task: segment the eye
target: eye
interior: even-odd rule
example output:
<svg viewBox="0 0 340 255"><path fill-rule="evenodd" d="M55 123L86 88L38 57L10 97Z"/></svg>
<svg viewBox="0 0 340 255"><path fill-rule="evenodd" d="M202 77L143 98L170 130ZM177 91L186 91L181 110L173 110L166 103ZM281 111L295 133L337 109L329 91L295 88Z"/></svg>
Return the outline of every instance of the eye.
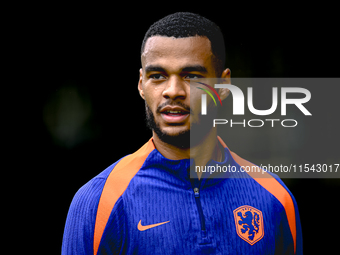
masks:
<svg viewBox="0 0 340 255"><path fill-rule="evenodd" d="M166 79L166 78L164 75L160 74L153 74L148 77L151 79L157 80Z"/></svg>
<svg viewBox="0 0 340 255"><path fill-rule="evenodd" d="M188 74L183 77L186 79L198 79L203 77L203 76L196 74Z"/></svg>

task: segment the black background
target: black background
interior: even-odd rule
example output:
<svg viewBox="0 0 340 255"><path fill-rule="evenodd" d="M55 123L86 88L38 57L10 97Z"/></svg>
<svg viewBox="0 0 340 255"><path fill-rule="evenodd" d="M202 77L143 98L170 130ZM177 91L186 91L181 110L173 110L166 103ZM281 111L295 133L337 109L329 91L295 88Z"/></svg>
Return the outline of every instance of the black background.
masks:
<svg viewBox="0 0 340 255"><path fill-rule="evenodd" d="M39 121L30 137L30 145L39 144L39 150L35 152L34 165L38 172L36 186L31 188L36 191L33 199L40 208L37 213L42 225L41 237L44 241L44 246L50 247L49 254L60 252L64 226L69 206L76 191L89 180L118 159L137 150L151 137L151 132L145 127L144 116L144 103L137 91L140 63L140 48L145 32L152 23L168 14L179 11L196 12L210 19L219 25L225 37L227 57L227 65L232 71L232 77L338 77L338 22L331 6L304 6L298 7L281 4L261 6L257 4L235 6L229 3L219 6L202 6L190 7L174 6L170 3L154 4L150 2L141 4L129 3L118 3L109 6L93 5L53 5L32 7L20 26L19 36L25 43L21 44L22 60L20 65L30 70L30 84L29 91L39 107ZM316 250L329 251L336 247L339 224L335 221L340 183L338 179L299 179L291 180L283 179L296 198L299 207L303 233L305 254L309 254ZM334 138L339 145L339 136L334 133ZM242 151L237 151L243 157Z"/></svg>

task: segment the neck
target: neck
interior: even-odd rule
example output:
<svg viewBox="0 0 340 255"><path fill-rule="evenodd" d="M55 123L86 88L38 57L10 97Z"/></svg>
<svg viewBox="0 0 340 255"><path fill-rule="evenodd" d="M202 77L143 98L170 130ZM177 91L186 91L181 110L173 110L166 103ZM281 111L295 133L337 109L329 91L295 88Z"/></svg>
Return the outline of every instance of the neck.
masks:
<svg viewBox="0 0 340 255"><path fill-rule="evenodd" d="M221 161L222 156L222 152L220 150L218 145L217 134L216 128L213 128L202 140L200 143L196 145L189 148L181 148L164 142L159 138L155 132L153 132L153 138L154 144L158 151L165 157L172 160L176 160L187 159L191 158L194 159L196 166L205 166L208 162L208 161L212 159L217 161ZM202 174L201 172L198 172L198 178L200 178Z"/></svg>

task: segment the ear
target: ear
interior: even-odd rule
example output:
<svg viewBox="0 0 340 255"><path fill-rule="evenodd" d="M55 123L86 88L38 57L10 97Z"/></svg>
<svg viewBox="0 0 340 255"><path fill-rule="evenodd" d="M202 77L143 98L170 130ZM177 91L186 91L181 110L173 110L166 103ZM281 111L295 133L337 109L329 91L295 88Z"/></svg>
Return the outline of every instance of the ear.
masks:
<svg viewBox="0 0 340 255"><path fill-rule="evenodd" d="M138 85L138 89L141 97L145 100L144 94L142 86L143 75L143 71L141 67L139 71L140 73L140 75Z"/></svg>
<svg viewBox="0 0 340 255"><path fill-rule="evenodd" d="M221 78L223 84L231 84L231 72L229 68L228 68L223 71ZM220 88L218 93L221 99L222 100L223 100L228 97L229 93L230 95L230 90L226 88Z"/></svg>

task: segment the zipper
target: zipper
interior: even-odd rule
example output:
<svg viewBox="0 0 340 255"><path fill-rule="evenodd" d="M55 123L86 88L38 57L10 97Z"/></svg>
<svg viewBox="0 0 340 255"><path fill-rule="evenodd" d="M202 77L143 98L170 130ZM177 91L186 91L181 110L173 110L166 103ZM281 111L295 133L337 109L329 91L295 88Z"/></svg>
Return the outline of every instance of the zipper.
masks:
<svg viewBox="0 0 340 255"><path fill-rule="evenodd" d="M200 198L199 188L197 187L194 188L195 199L199 215L200 222L201 226L201 230L206 230L205 221L202 208Z"/></svg>

